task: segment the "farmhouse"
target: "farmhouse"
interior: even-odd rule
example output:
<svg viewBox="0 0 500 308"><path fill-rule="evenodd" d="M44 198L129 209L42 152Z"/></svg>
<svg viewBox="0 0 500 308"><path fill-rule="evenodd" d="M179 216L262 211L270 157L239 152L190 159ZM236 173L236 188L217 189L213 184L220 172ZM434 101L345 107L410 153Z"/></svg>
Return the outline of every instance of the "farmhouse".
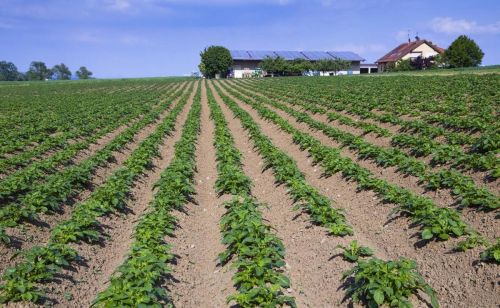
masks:
<svg viewBox="0 0 500 308"><path fill-rule="evenodd" d="M430 41L422 40L417 36L415 41L411 41L410 38L407 43L404 43L398 46L375 62L378 64L378 71L381 72L385 71L388 65L394 64L397 65L397 62L401 60L411 59L415 59L419 57L426 58L440 54L444 52L444 49L435 45Z"/></svg>
<svg viewBox="0 0 500 308"><path fill-rule="evenodd" d="M233 59L233 63L230 74L235 78L251 77L262 72L259 66L262 60L268 57L274 58L279 56L288 61L296 59L304 59L313 62L325 59L332 60L338 58L348 61L351 61L351 66L349 70L339 72L339 74L360 74L360 63L366 60L352 52L320 51L271 51L239 50L229 50ZM320 75L332 75L334 72L325 72Z"/></svg>

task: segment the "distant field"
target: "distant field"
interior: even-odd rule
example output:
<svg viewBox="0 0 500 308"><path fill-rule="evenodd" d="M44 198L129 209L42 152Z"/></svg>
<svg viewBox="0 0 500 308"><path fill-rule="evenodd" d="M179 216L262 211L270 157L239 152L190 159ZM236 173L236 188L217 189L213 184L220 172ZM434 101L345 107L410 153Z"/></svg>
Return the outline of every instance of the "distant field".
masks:
<svg viewBox="0 0 500 308"><path fill-rule="evenodd" d="M187 78L163 78L56 82L8 83L0 85L0 267L0 302L68 307L123 307L128 306L227 307L238 303L241 307L297 306L302 307L348 307L352 298L345 289L363 285L341 275L352 268L365 267L367 276L378 267L383 268L366 294L372 305L407 303L393 291L411 284L399 283L418 271L424 279L417 282L424 290L407 298L416 307L432 306L430 286L442 307L499 307L500 247L500 179L500 67L469 71L452 70L378 75L386 78L344 77L300 77L235 80L198 80ZM357 252L345 253L337 245L348 246L353 240L372 251L374 256L359 256L358 263L349 261ZM396 271L394 263L407 273L381 288Z"/></svg>
<svg viewBox="0 0 500 308"><path fill-rule="evenodd" d="M420 71L398 72L378 74L381 76L407 75L446 75L469 74L500 74L500 65L494 65L492 66L479 67L471 68L467 68L445 69L433 69Z"/></svg>

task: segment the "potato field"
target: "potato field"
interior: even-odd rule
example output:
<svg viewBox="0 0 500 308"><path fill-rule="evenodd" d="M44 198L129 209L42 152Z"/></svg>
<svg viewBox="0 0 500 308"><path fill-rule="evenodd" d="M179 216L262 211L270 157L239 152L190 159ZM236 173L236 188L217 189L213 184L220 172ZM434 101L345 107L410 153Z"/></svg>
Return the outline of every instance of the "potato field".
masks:
<svg viewBox="0 0 500 308"><path fill-rule="evenodd" d="M7 83L0 86L0 306L15 307L351 307L500 307L500 74L463 74L446 76L300 77L235 80L205 80L185 78L106 80L71 82Z"/></svg>

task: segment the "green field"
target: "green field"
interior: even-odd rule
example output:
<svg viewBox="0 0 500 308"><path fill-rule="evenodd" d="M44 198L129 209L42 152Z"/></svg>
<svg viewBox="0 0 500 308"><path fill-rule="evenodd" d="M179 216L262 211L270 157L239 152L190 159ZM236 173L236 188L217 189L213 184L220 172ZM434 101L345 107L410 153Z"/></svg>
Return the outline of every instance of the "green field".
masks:
<svg viewBox="0 0 500 308"><path fill-rule="evenodd" d="M267 78L239 80L211 80L184 78L164 78L37 82L12 82L0 84L0 246L0 304L17 302L60 307L88 307L187 306L298 307L347 307L351 301L366 306L494 307L500 305L498 280L500 259L500 116L500 78L498 66L472 70L454 70L360 76Z"/></svg>

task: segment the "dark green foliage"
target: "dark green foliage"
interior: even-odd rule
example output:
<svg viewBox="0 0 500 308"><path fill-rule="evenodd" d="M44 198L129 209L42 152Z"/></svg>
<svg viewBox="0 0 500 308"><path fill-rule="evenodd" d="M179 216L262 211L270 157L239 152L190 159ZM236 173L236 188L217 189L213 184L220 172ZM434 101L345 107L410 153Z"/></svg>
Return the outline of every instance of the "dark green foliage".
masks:
<svg viewBox="0 0 500 308"><path fill-rule="evenodd" d="M426 293L430 298L431 304L433 308L439 307L435 291L427 284L417 270L416 262L402 258L396 261L385 261L374 258L367 261L361 260L353 269L346 271L343 275L344 280L352 277L355 280L347 286L347 292L346 296L350 298L356 303L361 302L365 303L370 307L378 307L383 305L387 305L391 307L413 307L408 299L410 295L415 294L420 290Z"/></svg>
<svg viewBox="0 0 500 308"><path fill-rule="evenodd" d="M16 81L22 79L22 77L18 71L16 66L11 62L4 61L0 61L0 81Z"/></svg>
<svg viewBox="0 0 500 308"><path fill-rule="evenodd" d="M391 63L387 66L386 71L391 72L410 71L415 70L415 68L412 64L411 59L404 59L406 60L401 60L395 63Z"/></svg>
<svg viewBox="0 0 500 308"><path fill-rule="evenodd" d="M295 307L294 299L283 294L283 290L290 287L289 279L283 274L281 268L285 265L284 258L284 247L280 240L270 231L270 227L263 224L261 215L259 211L257 202L250 196L243 197L239 196L224 204L227 210L221 221L221 229L223 233L223 243L229 248L219 255L219 260L223 265L234 256L238 259L232 264L238 271L233 278L239 293L228 296L227 303L234 301L242 307L273 307L285 305Z"/></svg>
<svg viewBox="0 0 500 308"><path fill-rule="evenodd" d="M71 72L67 66L63 63L62 63L54 66L51 71L52 71L54 77L59 80L69 80L71 77Z"/></svg>
<svg viewBox="0 0 500 308"><path fill-rule="evenodd" d="M52 78L53 72L49 69L47 67L45 63L40 61L32 61L30 65L28 72L26 74L28 80L33 81L39 81L43 80L50 79Z"/></svg>
<svg viewBox="0 0 500 308"><path fill-rule="evenodd" d="M232 58L230 53L228 49L222 46L211 46L206 48L200 53L201 61L199 68L201 72L204 76L208 78L213 78L217 76L215 75L220 75L220 77L226 77L227 74L232 63Z"/></svg>
<svg viewBox="0 0 500 308"><path fill-rule="evenodd" d="M444 57L446 62L451 68L464 67L474 67L480 65L482 61L484 54L480 48L475 41L464 35L460 35L448 48L444 53Z"/></svg>
<svg viewBox="0 0 500 308"><path fill-rule="evenodd" d="M335 58L337 59L329 59L319 60L313 63L312 66L313 69L322 72L333 71L336 76L339 71L348 70L351 66L351 62L349 61L343 60L339 58Z"/></svg>
<svg viewBox="0 0 500 308"><path fill-rule="evenodd" d="M85 66L81 66L76 72L76 76L80 79L90 79L93 74L92 72L88 70Z"/></svg>
<svg viewBox="0 0 500 308"><path fill-rule="evenodd" d="M260 63L260 67L269 74L278 75L276 76L280 75L283 76L290 71L289 64L284 58L277 56L279 57L272 57L266 56Z"/></svg>
<svg viewBox="0 0 500 308"><path fill-rule="evenodd" d="M484 252L482 252L480 256L482 261L495 263L500 264L500 239L498 239L496 243L487 248Z"/></svg>
<svg viewBox="0 0 500 308"><path fill-rule="evenodd" d="M488 241L483 237L480 235L476 233L472 233L467 239L458 243L456 248L454 249L457 251L463 252L480 246L484 246L488 245Z"/></svg>

